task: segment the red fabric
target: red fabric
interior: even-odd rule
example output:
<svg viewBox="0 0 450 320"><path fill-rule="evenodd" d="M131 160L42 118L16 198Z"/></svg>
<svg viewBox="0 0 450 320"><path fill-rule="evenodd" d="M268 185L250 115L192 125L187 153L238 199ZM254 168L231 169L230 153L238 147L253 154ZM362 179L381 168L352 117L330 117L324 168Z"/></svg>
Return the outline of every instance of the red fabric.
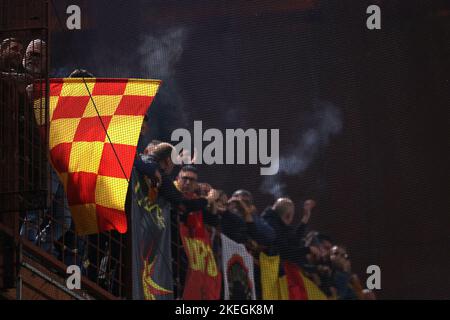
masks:
<svg viewBox="0 0 450 320"><path fill-rule="evenodd" d="M188 258L188 269L186 277L183 299L188 300L215 300L220 299L221 285L221 273L220 273L212 251L210 236L203 224L201 211L189 214L186 224L180 224L180 234L185 251Z"/></svg>
<svg viewBox="0 0 450 320"><path fill-rule="evenodd" d="M289 296L289 300L308 300L308 296L304 282L299 269L296 265L289 262L284 262L284 268L288 285Z"/></svg>
<svg viewBox="0 0 450 320"><path fill-rule="evenodd" d="M78 172L68 174L67 191L67 198L69 206L81 205L86 204L95 203L95 194L97 179L97 173L79 172Z"/></svg>
<svg viewBox="0 0 450 320"><path fill-rule="evenodd" d="M53 166L59 172L68 172L68 168L70 161L70 156L72 145L72 143L61 143L51 149L50 154Z"/></svg>
<svg viewBox="0 0 450 320"><path fill-rule="evenodd" d="M90 97L88 95L84 96L60 96L57 104L53 113L52 120L71 118L82 118L88 103L90 101Z"/></svg>
<svg viewBox="0 0 450 320"><path fill-rule="evenodd" d="M81 141L93 142L94 141L104 142L106 137L106 130L98 130L99 124L102 123L105 127L107 131L112 116L102 116L100 117L91 117L81 118L78 125L75 135L73 139L74 142Z"/></svg>
<svg viewBox="0 0 450 320"><path fill-rule="evenodd" d="M134 162L134 157L136 153L136 146L127 145L119 144L114 144L114 150L110 143L104 143L102 155L98 170L99 175L114 177L119 178L123 178L124 176L123 171L127 172L131 172ZM122 157L120 165L117 160L114 151L119 155Z"/></svg>
<svg viewBox="0 0 450 320"><path fill-rule="evenodd" d="M120 79L108 79L94 78L86 80L71 78L49 80L49 95L53 98L49 101L51 120L44 117L45 105L46 83L39 79L33 86L34 94L34 112L43 139L49 137L50 152L52 163L62 179L78 234L85 235L115 229L124 234L127 229L124 204L127 192L126 184L133 166L141 123L160 85L159 80ZM111 145L106 137L107 131L111 137L116 142ZM91 104L99 107L94 114ZM97 106L94 102L98 98L101 103Z"/></svg>
<svg viewBox="0 0 450 320"><path fill-rule="evenodd" d="M96 82L92 91L92 95L122 95L126 92L125 91L127 85L127 82L123 81L102 81L102 79L98 79Z"/></svg>
<svg viewBox="0 0 450 320"><path fill-rule="evenodd" d="M153 97L141 96L123 96L114 114L117 115L140 115L146 112L146 111L153 101Z"/></svg>
<svg viewBox="0 0 450 320"><path fill-rule="evenodd" d="M97 216L97 222L99 230L109 231L110 230L116 230L120 233L125 233L127 230L127 221L125 213L123 211L105 207L97 204L96 206Z"/></svg>

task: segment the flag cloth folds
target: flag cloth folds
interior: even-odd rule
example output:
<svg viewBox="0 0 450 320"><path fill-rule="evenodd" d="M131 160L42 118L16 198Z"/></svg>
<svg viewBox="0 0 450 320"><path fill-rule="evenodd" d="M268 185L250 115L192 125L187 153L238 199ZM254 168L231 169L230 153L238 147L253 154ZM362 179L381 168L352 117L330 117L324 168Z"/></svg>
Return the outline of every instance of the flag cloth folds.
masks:
<svg viewBox="0 0 450 320"><path fill-rule="evenodd" d="M216 300L220 299L221 285L221 274L216 263L211 244L210 236L203 223L202 212L193 212L189 214L186 223L180 223L180 236L182 240L183 246L188 259L188 268L183 295L183 299L188 300Z"/></svg>
<svg viewBox="0 0 450 320"><path fill-rule="evenodd" d="M253 257L248 252L243 244L238 244L221 233L222 251L222 266L224 281L224 300L255 300L256 298L254 282L254 278Z"/></svg>
<svg viewBox="0 0 450 320"><path fill-rule="evenodd" d="M158 197L157 189L148 184L146 177L133 168L131 182L131 229L132 241L131 245L132 253L132 298L135 300L172 300L174 297L173 286L172 262L171 247L171 233L170 222L171 218L170 205L162 197Z"/></svg>
<svg viewBox="0 0 450 320"><path fill-rule="evenodd" d="M77 233L81 235L92 234L114 229L124 234L128 228L125 213L125 200L131 171L144 115L152 102L160 85L160 80L89 78L65 78L63 79L50 79L49 89L48 118L42 114L42 108L35 108L35 114L38 125L42 126L46 123L45 119L49 119L49 148L51 163L57 172L65 190ZM35 100L35 106L42 106L42 97Z"/></svg>
<svg viewBox="0 0 450 320"><path fill-rule="evenodd" d="M280 257L278 256L269 256L261 252L259 258L261 278L262 300L288 300L288 294L285 281L280 281L279 273Z"/></svg>
<svg viewBox="0 0 450 320"><path fill-rule="evenodd" d="M262 296L263 300L327 300L326 296L311 280L306 277L297 265L287 262L282 263L284 274L285 275L279 276L280 266L280 256L268 256L261 252L259 259L261 272L261 278Z"/></svg>

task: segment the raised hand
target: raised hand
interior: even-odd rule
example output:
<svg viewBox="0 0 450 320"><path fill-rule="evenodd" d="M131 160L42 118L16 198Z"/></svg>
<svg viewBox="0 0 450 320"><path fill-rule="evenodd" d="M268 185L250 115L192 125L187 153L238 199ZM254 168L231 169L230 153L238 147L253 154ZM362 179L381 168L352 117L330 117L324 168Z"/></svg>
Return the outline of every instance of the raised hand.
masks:
<svg viewBox="0 0 450 320"><path fill-rule="evenodd" d="M301 220L302 223L306 224L308 223L311 216L312 210L316 205L316 202L313 200L309 199L304 202L302 219Z"/></svg>

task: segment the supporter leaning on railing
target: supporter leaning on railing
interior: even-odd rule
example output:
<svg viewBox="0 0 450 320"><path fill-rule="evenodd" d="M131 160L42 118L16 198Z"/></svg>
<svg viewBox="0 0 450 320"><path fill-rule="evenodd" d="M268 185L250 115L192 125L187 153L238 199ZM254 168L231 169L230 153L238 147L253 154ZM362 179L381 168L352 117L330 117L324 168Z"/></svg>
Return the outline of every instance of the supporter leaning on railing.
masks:
<svg viewBox="0 0 450 320"><path fill-rule="evenodd" d="M330 299L375 299L374 294L368 290L364 290L357 276L351 273L350 262L348 255L343 247L333 245L331 238L316 232L311 232L306 236L306 228L316 203L312 200L305 201L303 208L303 214L299 225L295 226L292 225L295 207L292 201L287 198L279 198L272 207L266 208L260 218L265 222L259 226L259 232L252 232L248 225L249 221L248 217L254 217L255 209L251 201L251 195L248 191L238 190L228 202L224 202L227 194L211 189L209 194L215 194L212 208L212 212L217 212L219 216L218 230L237 242L244 243L255 258L255 280L258 290L259 270L258 256L261 251L271 255L280 255L282 260L292 262L299 266L304 274L308 276ZM243 225L247 218L247 227Z"/></svg>
<svg viewBox="0 0 450 320"><path fill-rule="evenodd" d="M292 223L295 212L295 207L293 201L287 198L279 198L272 206L265 209L262 215L263 219L272 227L275 233L275 237L269 247L268 252L271 255L280 255L281 259L287 260L295 263L300 266L305 263L306 255L311 252L311 249L302 245L302 240L305 235L306 226L313 206L308 210L308 219L303 218L301 223L297 226L293 226Z"/></svg>

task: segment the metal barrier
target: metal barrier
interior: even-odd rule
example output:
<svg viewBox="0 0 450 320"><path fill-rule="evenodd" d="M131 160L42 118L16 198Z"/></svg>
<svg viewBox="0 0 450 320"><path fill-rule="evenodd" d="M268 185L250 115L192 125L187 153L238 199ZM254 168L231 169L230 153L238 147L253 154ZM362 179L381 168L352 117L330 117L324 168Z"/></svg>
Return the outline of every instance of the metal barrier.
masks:
<svg viewBox="0 0 450 320"><path fill-rule="evenodd" d="M49 65L51 54L49 23L52 2L41 0L0 0L0 39L1 43L0 62L0 201L0 224L11 230L16 252L42 264L54 258L66 265L79 265L85 280L91 284L95 283L100 288L90 285L89 289L94 291L101 288L116 297L125 297L123 276L125 264L124 251L125 247L124 236L115 232L111 232L81 237L76 235L63 187L48 161L48 125L43 130L38 130L37 122L48 124L48 108L47 101ZM23 263L16 260L16 276ZM38 88L34 84L36 80L47 84ZM55 274L66 276L62 270L54 270ZM47 98L35 100L38 95ZM5 222L7 216L15 218ZM22 246L21 241L32 245ZM15 286L20 286L19 280Z"/></svg>

